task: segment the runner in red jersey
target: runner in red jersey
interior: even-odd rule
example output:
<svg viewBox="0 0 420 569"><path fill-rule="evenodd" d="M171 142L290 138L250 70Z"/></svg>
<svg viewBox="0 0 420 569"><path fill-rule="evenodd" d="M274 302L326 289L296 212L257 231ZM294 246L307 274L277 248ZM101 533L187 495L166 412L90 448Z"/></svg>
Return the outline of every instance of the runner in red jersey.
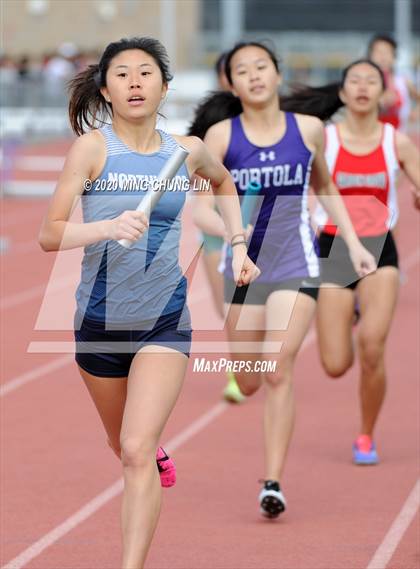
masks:
<svg viewBox="0 0 420 569"><path fill-rule="evenodd" d="M398 47L397 43L392 37L382 34L378 34L370 40L368 48L368 57L381 68L384 74L385 82L385 89L381 97L380 104L379 120L385 123L389 123L399 130L405 131L408 123L412 104L418 107L420 100L420 93L413 82L403 73L399 72L396 68L397 51Z"/></svg>
<svg viewBox="0 0 420 569"><path fill-rule="evenodd" d="M400 167L416 187L414 206L420 210L420 173L418 167L418 150L406 135L396 131L392 125L378 121L378 110L385 83L381 70L373 62L361 61L351 66L339 91L339 97L346 106L345 118L337 124L328 126L326 130L326 158L333 179L343 197L357 234L366 248L375 256L378 268L376 272L361 279L353 270L348 252L335 226L328 219L319 238L323 284L319 294L317 320L319 344L323 366L331 377L341 377L352 365L355 359L352 334L356 289L360 307L360 319L357 343L361 371L360 392L361 414L361 431L353 446L353 459L356 464L377 464L378 457L372 435L385 396L386 380L384 356L386 340L391 324L399 287L398 256L391 230L395 199L395 177Z"/></svg>

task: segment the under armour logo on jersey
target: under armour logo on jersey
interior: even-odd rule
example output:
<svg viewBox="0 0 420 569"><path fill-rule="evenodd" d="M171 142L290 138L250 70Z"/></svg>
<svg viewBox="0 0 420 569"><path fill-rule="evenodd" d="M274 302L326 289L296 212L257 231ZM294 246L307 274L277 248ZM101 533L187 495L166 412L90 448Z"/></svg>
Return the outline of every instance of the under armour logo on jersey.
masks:
<svg viewBox="0 0 420 569"><path fill-rule="evenodd" d="M260 161L264 162L267 160L271 160L271 161L275 160L276 156L274 151L270 151L267 153L263 151L259 154Z"/></svg>

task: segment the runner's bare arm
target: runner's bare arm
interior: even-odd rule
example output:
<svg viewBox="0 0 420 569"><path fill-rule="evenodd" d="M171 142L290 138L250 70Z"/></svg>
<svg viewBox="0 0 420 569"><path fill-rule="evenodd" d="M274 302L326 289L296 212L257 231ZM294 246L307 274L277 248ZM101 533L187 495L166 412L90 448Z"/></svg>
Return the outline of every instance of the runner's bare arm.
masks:
<svg viewBox="0 0 420 569"><path fill-rule="evenodd" d="M106 239L127 239L134 240L140 237L147 227L147 220L141 212L127 211L113 220L104 220L88 223L77 223L69 221L71 214L84 190L95 191L92 182L97 176L102 168L98 168L98 164L104 165L107 153L100 133L92 132L78 138L73 144L69 152L41 228L39 236L39 243L44 251L55 251L83 247Z"/></svg>
<svg viewBox="0 0 420 569"><path fill-rule="evenodd" d="M414 197L414 204L417 209L420 209L420 165L419 150L416 146L410 139L408 136L400 132L396 132L396 144L398 156L402 169L412 183L414 184L415 188L413 191Z"/></svg>
<svg viewBox="0 0 420 569"><path fill-rule="evenodd" d="M207 234L226 237L226 227L220 214L215 209L216 203L222 201L217 199L213 193L204 190L195 192L193 206L194 212L193 214L196 225ZM207 132L204 141L210 152L222 162L227 148L228 141L230 134L230 121L226 120L212 126Z"/></svg>
<svg viewBox="0 0 420 569"><path fill-rule="evenodd" d="M348 245L358 240L346 208L340 194L331 177L325 159L324 125L319 119L314 119L318 123L312 130L312 142L315 147L315 156L313 161L311 177L311 184L316 194L322 205L334 222L340 229L343 238Z"/></svg>
<svg viewBox="0 0 420 569"><path fill-rule="evenodd" d="M221 237L225 237L226 229L220 214L215 209L215 198L213 194L207 191L197 191L194 193L193 204L193 219L198 228L200 228L203 232L207 234Z"/></svg>
<svg viewBox="0 0 420 569"><path fill-rule="evenodd" d="M219 210L228 234L229 239L234 235L243 233L240 205L235 185L228 171L223 165L216 155L197 137L182 137L182 142L190 151L190 155L187 164L189 168L190 174L195 174L204 179L210 180L212 186L216 204ZM204 194L207 192L197 192L198 199L204 199L198 194ZM211 205L208 200L207 205Z"/></svg>

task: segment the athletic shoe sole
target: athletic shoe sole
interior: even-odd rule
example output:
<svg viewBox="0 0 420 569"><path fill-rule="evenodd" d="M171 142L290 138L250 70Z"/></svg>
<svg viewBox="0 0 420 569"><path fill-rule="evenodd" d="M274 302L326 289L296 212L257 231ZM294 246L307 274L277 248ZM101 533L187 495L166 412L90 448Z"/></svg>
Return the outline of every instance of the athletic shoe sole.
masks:
<svg viewBox="0 0 420 569"><path fill-rule="evenodd" d="M274 490L265 490L263 489L260 495L260 511L263 516L271 519L276 518L283 512L286 510L286 501L282 493Z"/></svg>
<svg viewBox="0 0 420 569"><path fill-rule="evenodd" d="M176 468L173 459L168 456L164 450L160 447L158 452L160 457L156 460L159 472L161 482L161 486L166 488L174 486L176 483Z"/></svg>
<svg viewBox="0 0 420 569"><path fill-rule="evenodd" d="M229 390L231 389L227 388L223 391L223 399L228 402L238 404L242 403L246 399L245 396L240 393L235 392L234 390Z"/></svg>
<svg viewBox="0 0 420 569"><path fill-rule="evenodd" d="M222 393L224 399L229 402L239 404L243 402L246 398L241 392L237 384L229 381Z"/></svg>
<svg viewBox="0 0 420 569"><path fill-rule="evenodd" d="M357 450L353 448L353 464L360 466L370 466L379 464L379 459L376 451L372 451L368 453L364 453Z"/></svg>
<svg viewBox="0 0 420 569"><path fill-rule="evenodd" d="M353 462L355 465L362 466L373 466L378 464L380 460L376 457L362 457L358 456L353 458Z"/></svg>

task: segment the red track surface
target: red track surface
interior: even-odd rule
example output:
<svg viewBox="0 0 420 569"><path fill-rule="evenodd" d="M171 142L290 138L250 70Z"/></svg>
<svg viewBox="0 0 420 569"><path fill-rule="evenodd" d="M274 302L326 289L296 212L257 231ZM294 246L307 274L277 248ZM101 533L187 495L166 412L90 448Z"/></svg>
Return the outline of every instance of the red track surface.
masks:
<svg viewBox="0 0 420 569"><path fill-rule="evenodd" d="M283 484L290 508L279 521L272 523L260 519L257 506L258 480L263 475L262 428L262 393L240 407L228 407L210 424L175 450L179 481L174 489L165 491L163 512L148 562L148 568L217 569L366 569L417 480L419 448L419 265L419 220L405 186L400 193L401 216L399 246L401 259L410 262L389 341L387 358L389 385L387 398L377 431L377 441L382 462L376 468L356 468L350 463L351 443L358 430L357 367L340 381L327 380L320 366L315 342L309 343L301 353L296 367L297 423ZM1 465L2 519L2 564L9 562L121 477L120 465L108 448L99 420L73 362L27 383L2 397L2 458ZM27 354L28 344L46 335L34 329L43 296L41 290L29 298L15 295L47 284L55 255L41 253L35 242L46 200L4 200L3 205L2 234L10 239L10 250L1 256L3 306L2 311L2 384L64 356L57 354ZM119 495L28 563L27 567L42 569L118 569L120 556ZM171 439L218 403L224 380L222 374L195 374L190 366L183 393L167 427L163 441ZM419 567L418 514L404 535L387 567L391 569L415 569ZM208 301L191 305L195 327L217 322ZM186 211L186 248L192 247L194 231ZM207 286L200 268L191 294ZM71 332L57 332L48 338L71 339Z"/></svg>

